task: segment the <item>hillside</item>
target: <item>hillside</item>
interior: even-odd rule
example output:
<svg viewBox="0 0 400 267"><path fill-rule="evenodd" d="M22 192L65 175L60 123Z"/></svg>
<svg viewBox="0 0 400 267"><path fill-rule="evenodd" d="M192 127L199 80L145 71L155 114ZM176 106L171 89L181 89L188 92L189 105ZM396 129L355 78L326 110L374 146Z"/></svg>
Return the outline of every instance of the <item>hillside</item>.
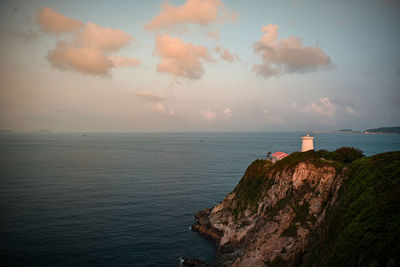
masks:
<svg viewBox="0 0 400 267"><path fill-rule="evenodd" d="M398 127L385 127L370 129L365 130L364 133L366 134L370 133L369 134L373 133L380 134L382 133L393 134L395 133L400 134L400 126Z"/></svg>
<svg viewBox="0 0 400 267"><path fill-rule="evenodd" d="M193 259L185 258L184 266L326 266L383 265L394 266L400 262L400 175L400 152L385 153L366 158L362 156L361 151L350 148L341 148L334 152L323 151L299 153L294 153L275 164L265 160L257 160L250 165L238 185L223 201L212 208L206 209L196 214L197 222L191 229L219 242L217 262L210 264L205 264Z"/></svg>

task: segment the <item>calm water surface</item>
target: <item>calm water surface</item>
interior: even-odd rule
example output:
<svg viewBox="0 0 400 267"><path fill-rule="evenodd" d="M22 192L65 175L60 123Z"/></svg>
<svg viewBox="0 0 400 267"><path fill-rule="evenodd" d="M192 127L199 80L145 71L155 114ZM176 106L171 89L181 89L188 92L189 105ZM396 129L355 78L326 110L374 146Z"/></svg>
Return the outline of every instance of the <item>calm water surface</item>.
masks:
<svg viewBox="0 0 400 267"><path fill-rule="evenodd" d="M215 257L216 245L190 231L189 227L194 221L193 215L201 209L213 206L235 187L249 164L257 158L263 158L268 151L294 152L300 148L300 132L272 132L266 133L246 133L112 134L11 134L0 134L0 266L31 265L44 266L48 265L67 266L75 265L112 266L124 265L137 266L179 266L179 258L184 255L211 262ZM369 155L387 151L400 150L400 135L359 135L332 133L315 135L315 149L333 150L342 146L356 146Z"/></svg>

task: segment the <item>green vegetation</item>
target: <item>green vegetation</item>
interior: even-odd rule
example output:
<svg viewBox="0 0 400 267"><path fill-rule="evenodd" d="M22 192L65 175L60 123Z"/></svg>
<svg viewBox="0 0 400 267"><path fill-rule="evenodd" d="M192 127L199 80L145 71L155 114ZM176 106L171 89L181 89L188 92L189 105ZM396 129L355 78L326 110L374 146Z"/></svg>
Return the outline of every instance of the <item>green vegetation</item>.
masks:
<svg viewBox="0 0 400 267"><path fill-rule="evenodd" d="M377 266L386 266L389 260L394 260L396 264L400 264L400 152L391 152L380 154L367 158L358 159L351 164L346 172L344 182L335 208L328 210L325 225L316 233L312 233L315 237L313 247L306 262L306 266L318 265L329 266L344 266L369 265L374 262ZM317 233L326 233L321 235Z"/></svg>
<svg viewBox="0 0 400 267"><path fill-rule="evenodd" d="M281 172L285 170L294 171L295 166L301 162L306 162L314 164L317 167L322 167L326 165L330 165L330 163L325 161L319 157L319 156L316 151L311 150L310 151L304 152L295 152L275 163L272 171L275 173Z"/></svg>
<svg viewBox="0 0 400 267"><path fill-rule="evenodd" d="M272 184L272 182L268 183L267 182L268 179L265 176L266 173L272 165L270 161L258 159L251 164L246 171L244 176L234 190L236 194L237 204L232 212L236 220L239 218L242 211L248 208L255 208L263 190L268 184Z"/></svg>
<svg viewBox="0 0 400 267"><path fill-rule="evenodd" d="M364 132L375 133L400 133L400 126L396 127L385 127L370 129L365 130Z"/></svg>
<svg viewBox="0 0 400 267"><path fill-rule="evenodd" d="M244 176L234 190L237 202L236 206L232 211L235 219L239 219L242 212L248 208L256 208L259 199L262 193L269 190L274 183L274 179L268 178L270 172L273 176L283 171L289 171L294 172L296 166L301 162L305 162L310 163L317 167L334 166L339 173L345 165L363 156L362 151L354 148L344 147L332 152L321 150L316 152L312 150L305 152L296 152L291 154L287 157L273 164L270 161L262 159L257 159L248 167ZM278 212L280 208L277 205L271 212ZM310 188L303 188L305 191L310 192Z"/></svg>
<svg viewBox="0 0 400 267"><path fill-rule="evenodd" d="M327 160L340 161L338 162L346 163L350 163L360 158L364 157L363 152L360 150L353 147L343 147L338 149L337 148L334 152L330 152L325 150L321 150L317 152L316 152L318 156Z"/></svg>
<svg viewBox="0 0 400 267"><path fill-rule="evenodd" d="M270 207L268 211L268 215L271 219L277 215L278 215L280 210L284 208L287 204L291 204L292 196L290 195L287 196L277 201L276 205L274 207Z"/></svg>

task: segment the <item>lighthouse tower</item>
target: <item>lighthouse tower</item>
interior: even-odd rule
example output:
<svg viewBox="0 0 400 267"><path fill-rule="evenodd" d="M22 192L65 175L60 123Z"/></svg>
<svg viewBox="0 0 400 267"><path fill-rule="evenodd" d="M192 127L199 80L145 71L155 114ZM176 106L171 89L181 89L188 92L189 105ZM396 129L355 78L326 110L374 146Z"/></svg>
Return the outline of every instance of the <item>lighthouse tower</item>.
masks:
<svg viewBox="0 0 400 267"><path fill-rule="evenodd" d="M314 149L313 142L314 137L311 136L307 133L306 135L301 137L302 141L302 145L301 152L306 152L304 151L312 150Z"/></svg>

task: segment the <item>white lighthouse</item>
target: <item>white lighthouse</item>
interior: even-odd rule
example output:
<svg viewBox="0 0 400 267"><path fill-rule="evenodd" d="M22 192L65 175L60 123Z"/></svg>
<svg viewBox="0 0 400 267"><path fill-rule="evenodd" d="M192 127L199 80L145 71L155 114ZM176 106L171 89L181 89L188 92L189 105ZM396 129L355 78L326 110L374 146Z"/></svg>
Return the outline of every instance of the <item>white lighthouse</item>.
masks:
<svg viewBox="0 0 400 267"><path fill-rule="evenodd" d="M301 152L306 152L304 151L312 150L314 149L313 142L314 137L311 136L307 133L306 135L301 137L302 141L302 145Z"/></svg>

